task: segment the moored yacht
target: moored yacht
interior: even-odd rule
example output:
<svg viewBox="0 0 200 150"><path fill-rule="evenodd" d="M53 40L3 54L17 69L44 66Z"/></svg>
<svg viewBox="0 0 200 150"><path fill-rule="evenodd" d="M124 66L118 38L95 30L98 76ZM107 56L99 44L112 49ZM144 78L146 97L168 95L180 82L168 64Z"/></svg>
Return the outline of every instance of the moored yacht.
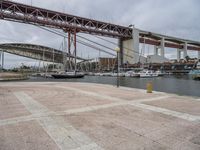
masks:
<svg viewBox="0 0 200 150"><path fill-rule="evenodd" d="M139 77L140 76L139 73L134 72L136 71L128 71L125 73L125 77Z"/></svg>
<svg viewBox="0 0 200 150"><path fill-rule="evenodd" d="M200 62L198 62L196 68L196 69L191 70L189 73L189 75L200 75Z"/></svg>
<svg viewBox="0 0 200 150"><path fill-rule="evenodd" d="M57 79L64 79L69 78L67 79L74 78L83 78L84 77L84 73L80 72L74 72L76 71L71 72L67 72L64 71L60 72L59 72L55 74L52 74L51 76Z"/></svg>
<svg viewBox="0 0 200 150"><path fill-rule="evenodd" d="M165 74L165 73L159 70L154 73L158 74L158 76L164 76Z"/></svg>
<svg viewBox="0 0 200 150"><path fill-rule="evenodd" d="M119 73L112 73L112 77L117 77L119 74L119 77L125 77L125 73L121 72Z"/></svg>
<svg viewBox="0 0 200 150"><path fill-rule="evenodd" d="M147 78L158 77L158 74L154 72L151 70L144 70L139 73L141 78Z"/></svg>

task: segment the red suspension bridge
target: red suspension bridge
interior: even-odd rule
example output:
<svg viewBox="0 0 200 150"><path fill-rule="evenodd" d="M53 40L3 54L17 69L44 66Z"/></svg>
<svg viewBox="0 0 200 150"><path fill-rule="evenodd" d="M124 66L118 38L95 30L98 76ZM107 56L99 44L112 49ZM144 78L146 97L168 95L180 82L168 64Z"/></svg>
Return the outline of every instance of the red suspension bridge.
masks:
<svg viewBox="0 0 200 150"><path fill-rule="evenodd" d="M120 43L121 57L122 63L124 62L123 57L128 53L125 47L127 47L126 41L131 41L132 47L128 46L128 48L133 50L134 53L139 51L139 43L143 43L153 45L156 47L161 49L161 54L164 58L164 48L167 47L171 48L175 48L181 51L184 51L184 56L187 56L187 50L200 51L200 42L178 38L159 34L141 30L129 27L126 27L109 23L104 22L90 19L81 17L59 12L54 11L32 6L5 0L0 1L0 19L34 25L43 26L50 28L54 28L63 30L64 32L68 32L68 50L70 54L72 45L74 46L75 54L76 56L76 36L78 32L109 37L119 39L121 44ZM135 59L137 62L137 56L139 53L137 55L133 55L131 59ZM73 45L70 44L72 39L73 37ZM200 52L199 55L200 58Z"/></svg>

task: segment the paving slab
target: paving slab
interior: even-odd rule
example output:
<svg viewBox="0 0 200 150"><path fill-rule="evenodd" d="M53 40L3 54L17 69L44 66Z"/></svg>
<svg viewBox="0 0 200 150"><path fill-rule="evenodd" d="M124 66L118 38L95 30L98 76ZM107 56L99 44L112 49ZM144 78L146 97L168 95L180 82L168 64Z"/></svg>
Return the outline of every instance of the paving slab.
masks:
<svg viewBox="0 0 200 150"><path fill-rule="evenodd" d="M72 87L77 88L85 91L98 93L99 94L106 95L114 97L119 98L126 100L137 100L147 98L157 97L163 95L157 93L149 94L144 90L138 90L128 88L126 89L122 88L116 88L116 86L109 85L93 84L82 83L78 84L72 84L71 82L70 87ZM126 90L128 89L129 89L130 90Z"/></svg>
<svg viewBox="0 0 200 150"><path fill-rule="evenodd" d="M63 111L71 109L86 107L91 106L95 106L99 105L108 104L112 102L106 99L100 99L97 97L93 97L89 96L79 93L73 91L69 91L65 89L57 88L48 88L41 90L37 88L36 88L29 91L26 93L28 94L36 100L53 111Z"/></svg>
<svg viewBox="0 0 200 150"><path fill-rule="evenodd" d="M88 150L136 150L140 149L155 150L182 150L186 149L193 150L200 149L200 110L198 98L187 97L163 93L155 92L151 94L147 94L145 90L126 88L117 88L110 85L106 85L83 83L52 83L18 82L12 83L8 82L0 83L0 149L7 150L14 149L18 150L25 149L37 149Z"/></svg>
<svg viewBox="0 0 200 150"><path fill-rule="evenodd" d="M35 121L29 121L31 122L27 122L10 125L0 127L0 149L3 150L59 150L58 146L56 144L48 135L39 124Z"/></svg>
<svg viewBox="0 0 200 150"><path fill-rule="evenodd" d="M77 115L66 116L66 119L77 129L87 134L91 138L95 139L95 142L106 149L120 149L124 150L129 149L169 149L180 148L181 144L185 142L190 143L191 148L200 148L200 145L196 144L192 141L193 137L198 139L200 131L199 124L197 123L191 123L187 121L173 117L145 110L140 109L136 107L124 106L120 106L110 109L98 110L98 111L76 114ZM196 134L192 130L196 129ZM178 129L173 126L178 126ZM191 129L190 131L187 129ZM184 137L188 137L187 139ZM84 124L81 123L84 122Z"/></svg>
<svg viewBox="0 0 200 150"><path fill-rule="evenodd" d="M17 99L10 90L10 89L0 87L0 120L6 119L13 118L17 117L30 115L30 114L25 108Z"/></svg>
<svg viewBox="0 0 200 150"><path fill-rule="evenodd" d="M187 98L174 96L166 99L165 99L154 101L144 102L144 104L146 104L158 107L165 108L170 110L179 111L177 112L187 113L193 115L200 116L200 101L198 101L194 99L190 98Z"/></svg>

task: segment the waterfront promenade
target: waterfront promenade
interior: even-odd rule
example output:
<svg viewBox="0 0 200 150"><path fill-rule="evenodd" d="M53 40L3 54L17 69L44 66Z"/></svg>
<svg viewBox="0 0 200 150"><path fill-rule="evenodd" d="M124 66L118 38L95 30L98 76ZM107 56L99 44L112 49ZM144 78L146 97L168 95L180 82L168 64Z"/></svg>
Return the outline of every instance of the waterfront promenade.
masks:
<svg viewBox="0 0 200 150"><path fill-rule="evenodd" d="M44 83L34 82L0 82L0 149L5 150L9 150L13 149L20 150L24 149L31 150L54 150L58 149L69 150L132 150L136 149L158 150L200 150L200 97L188 97L171 94L155 92L151 94L147 94L145 90L121 87L117 88L111 85L106 85L83 83L66 83L48 82Z"/></svg>
<svg viewBox="0 0 200 150"><path fill-rule="evenodd" d="M20 73L5 72L0 72L0 81L10 81L23 80L27 79L27 76Z"/></svg>

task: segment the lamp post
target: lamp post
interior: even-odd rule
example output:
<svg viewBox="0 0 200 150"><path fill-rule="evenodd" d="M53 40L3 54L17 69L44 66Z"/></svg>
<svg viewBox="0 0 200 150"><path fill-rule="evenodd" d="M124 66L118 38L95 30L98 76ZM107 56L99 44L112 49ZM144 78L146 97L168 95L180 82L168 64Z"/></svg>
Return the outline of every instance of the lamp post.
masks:
<svg viewBox="0 0 200 150"><path fill-rule="evenodd" d="M118 46L117 48L115 48L116 53L117 51L117 86L118 88L120 84L119 83L119 70L120 72L119 67L119 56L120 48Z"/></svg>

